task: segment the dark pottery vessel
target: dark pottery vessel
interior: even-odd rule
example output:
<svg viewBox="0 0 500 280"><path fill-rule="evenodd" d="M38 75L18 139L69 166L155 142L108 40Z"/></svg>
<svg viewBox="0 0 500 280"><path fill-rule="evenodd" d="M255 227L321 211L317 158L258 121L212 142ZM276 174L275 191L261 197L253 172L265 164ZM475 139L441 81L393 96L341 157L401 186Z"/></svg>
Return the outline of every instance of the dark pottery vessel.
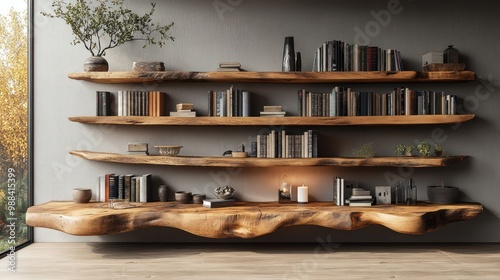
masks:
<svg viewBox="0 0 500 280"><path fill-rule="evenodd" d="M184 204L190 203L192 200L192 193L190 192L181 191L177 191L176 193L175 191L175 199L180 202Z"/></svg>
<svg viewBox="0 0 500 280"><path fill-rule="evenodd" d="M440 204L453 204L457 202L458 194L459 190L458 187L448 186L428 186L427 189L427 193L428 199L431 203Z"/></svg>
<svg viewBox="0 0 500 280"><path fill-rule="evenodd" d="M107 61L101 56L92 56L87 59L84 64L84 71L87 72L106 72L109 70L109 66Z"/></svg>
<svg viewBox="0 0 500 280"><path fill-rule="evenodd" d="M295 71L295 60L294 41L294 37L285 37L285 38L282 63L282 71L285 72Z"/></svg>
<svg viewBox="0 0 500 280"><path fill-rule="evenodd" d="M169 192L168 191L168 187L165 185L160 185L158 189L158 193L160 201L165 202L168 200L168 196Z"/></svg>

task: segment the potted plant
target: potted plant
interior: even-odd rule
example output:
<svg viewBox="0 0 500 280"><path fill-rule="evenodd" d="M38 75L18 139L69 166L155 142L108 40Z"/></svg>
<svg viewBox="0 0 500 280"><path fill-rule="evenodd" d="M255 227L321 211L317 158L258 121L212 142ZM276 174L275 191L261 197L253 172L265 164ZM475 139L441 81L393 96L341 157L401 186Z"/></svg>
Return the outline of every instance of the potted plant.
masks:
<svg viewBox="0 0 500 280"><path fill-rule="evenodd" d="M414 148L414 146L410 144L406 145L402 144L398 144L395 149L396 155L401 156L405 155L406 156L412 156L412 152Z"/></svg>
<svg viewBox="0 0 500 280"><path fill-rule="evenodd" d="M167 33L174 23L172 22L166 25L162 25L152 22L152 16L155 10L155 3L151 3L152 7L150 12L141 16L125 7L122 0L77 0L76 3L67 3L63 0L54 0L52 6L54 10L53 14L41 12L42 15L54 18L58 18L62 19L70 26L75 37L71 44L74 45L81 43L92 55L84 65L85 71L108 71L108 64L104 58L107 50L114 48L130 41L144 41L143 47L150 45L157 45L161 47L169 40L175 39ZM155 35L159 35L159 39L155 39Z"/></svg>
<svg viewBox="0 0 500 280"><path fill-rule="evenodd" d="M425 157L429 157L430 155L431 148L430 146L427 142L423 141L417 145L417 149L421 156Z"/></svg>
<svg viewBox="0 0 500 280"><path fill-rule="evenodd" d="M439 204L453 204L457 202L459 191L458 187L450 186L445 186L443 180L441 182L441 186L428 186L427 189L427 194L429 202Z"/></svg>
<svg viewBox="0 0 500 280"><path fill-rule="evenodd" d="M369 142L364 144L358 149L354 149L353 151L353 155L356 157L367 158L371 158L375 157L376 153L375 149L374 148L374 142Z"/></svg>
<svg viewBox="0 0 500 280"><path fill-rule="evenodd" d="M441 157L442 156L444 151L441 145L437 144L433 146L435 156L437 157Z"/></svg>

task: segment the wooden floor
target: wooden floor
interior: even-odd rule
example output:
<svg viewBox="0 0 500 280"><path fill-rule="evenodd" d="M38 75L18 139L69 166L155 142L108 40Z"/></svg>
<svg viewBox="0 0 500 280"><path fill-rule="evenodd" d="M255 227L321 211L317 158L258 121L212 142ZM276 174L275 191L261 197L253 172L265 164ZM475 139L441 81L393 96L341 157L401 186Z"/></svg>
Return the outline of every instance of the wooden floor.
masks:
<svg viewBox="0 0 500 280"><path fill-rule="evenodd" d="M16 257L17 271L13 273L7 270L7 257L0 260L0 279L126 279L215 279L219 280L270 279L405 279L500 279L500 244L344 244L320 242L305 244L246 244L216 243L212 244L94 243L36 243L18 251Z"/></svg>

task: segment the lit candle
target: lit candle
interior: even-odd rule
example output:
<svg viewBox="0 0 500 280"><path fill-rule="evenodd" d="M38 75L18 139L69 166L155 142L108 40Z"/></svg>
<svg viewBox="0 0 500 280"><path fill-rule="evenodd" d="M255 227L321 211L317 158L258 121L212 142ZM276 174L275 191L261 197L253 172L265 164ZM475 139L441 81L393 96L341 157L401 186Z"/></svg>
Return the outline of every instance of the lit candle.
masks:
<svg viewBox="0 0 500 280"><path fill-rule="evenodd" d="M300 203L308 203L308 186L305 186L304 184L301 186L297 187L297 202Z"/></svg>

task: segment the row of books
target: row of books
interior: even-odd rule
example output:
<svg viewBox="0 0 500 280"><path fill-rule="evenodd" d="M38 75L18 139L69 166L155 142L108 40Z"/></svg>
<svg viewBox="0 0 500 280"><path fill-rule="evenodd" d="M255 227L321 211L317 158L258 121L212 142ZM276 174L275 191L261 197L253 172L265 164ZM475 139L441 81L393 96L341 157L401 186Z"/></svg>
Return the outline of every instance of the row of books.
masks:
<svg viewBox="0 0 500 280"><path fill-rule="evenodd" d="M344 178L337 176L333 180L333 200L336 205L341 206L349 205L350 206L372 206L373 201L373 197L370 191L358 187L354 187L350 184L346 184Z"/></svg>
<svg viewBox="0 0 500 280"><path fill-rule="evenodd" d="M232 86L225 91L221 91L217 92L212 90L208 92L208 116L225 117L250 117L250 92L245 90L236 89Z"/></svg>
<svg viewBox="0 0 500 280"><path fill-rule="evenodd" d="M164 111L165 93L157 91L118 91L117 96L117 116L164 116Z"/></svg>
<svg viewBox="0 0 500 280"><path fill-rule="evenodd" d="M314 158L318 157L317 146L317 132L313 130L308 130L302 133L295 133L287 132L284 130L278 131L273 129L270 133L257 135L257 158Z"/></svg>
<svg viewBox="0 0 500 280"><path fill-rule="evenodd" d="M315 52L312 72L335 71L403 71L403 66L400 51L395 49L382 49L376 46L368 46L356 44L351 44L338 40L333 40L329 41L325 41Z"/></svg>
<svg viewBox="0 0 500 280"><path fill-rule="evenodd" d="M354 91L350 88L337 86L332 89L332 92L327 93L317 92L309 92L304 89L298 91L298 110L300 116L324 117L333 116L380 116L403 115L452 115L457 114L457 96L455 95L432 91L418 91L407 88L396 88L391 92L385 93L363 92Z"/></svg>
<svg viewBox="0 0 500 280"><path fill-rule="evenodd" d="M96 91L96 116L110 116L114 115L121 116L163 116L164 114L165 93L157 91L118 91L115 98L111 92L105 91Z"/></svg>
<svg viewBox="0 0 500 280"><path fill-rule="evenodd" d="M123 199L132 202L146 202L151 201L151 174L137 175L131 174L123 175L111 174L103 174L98 177L98 191L96 200L102 202L107 202L113 199Z"/></svg>

